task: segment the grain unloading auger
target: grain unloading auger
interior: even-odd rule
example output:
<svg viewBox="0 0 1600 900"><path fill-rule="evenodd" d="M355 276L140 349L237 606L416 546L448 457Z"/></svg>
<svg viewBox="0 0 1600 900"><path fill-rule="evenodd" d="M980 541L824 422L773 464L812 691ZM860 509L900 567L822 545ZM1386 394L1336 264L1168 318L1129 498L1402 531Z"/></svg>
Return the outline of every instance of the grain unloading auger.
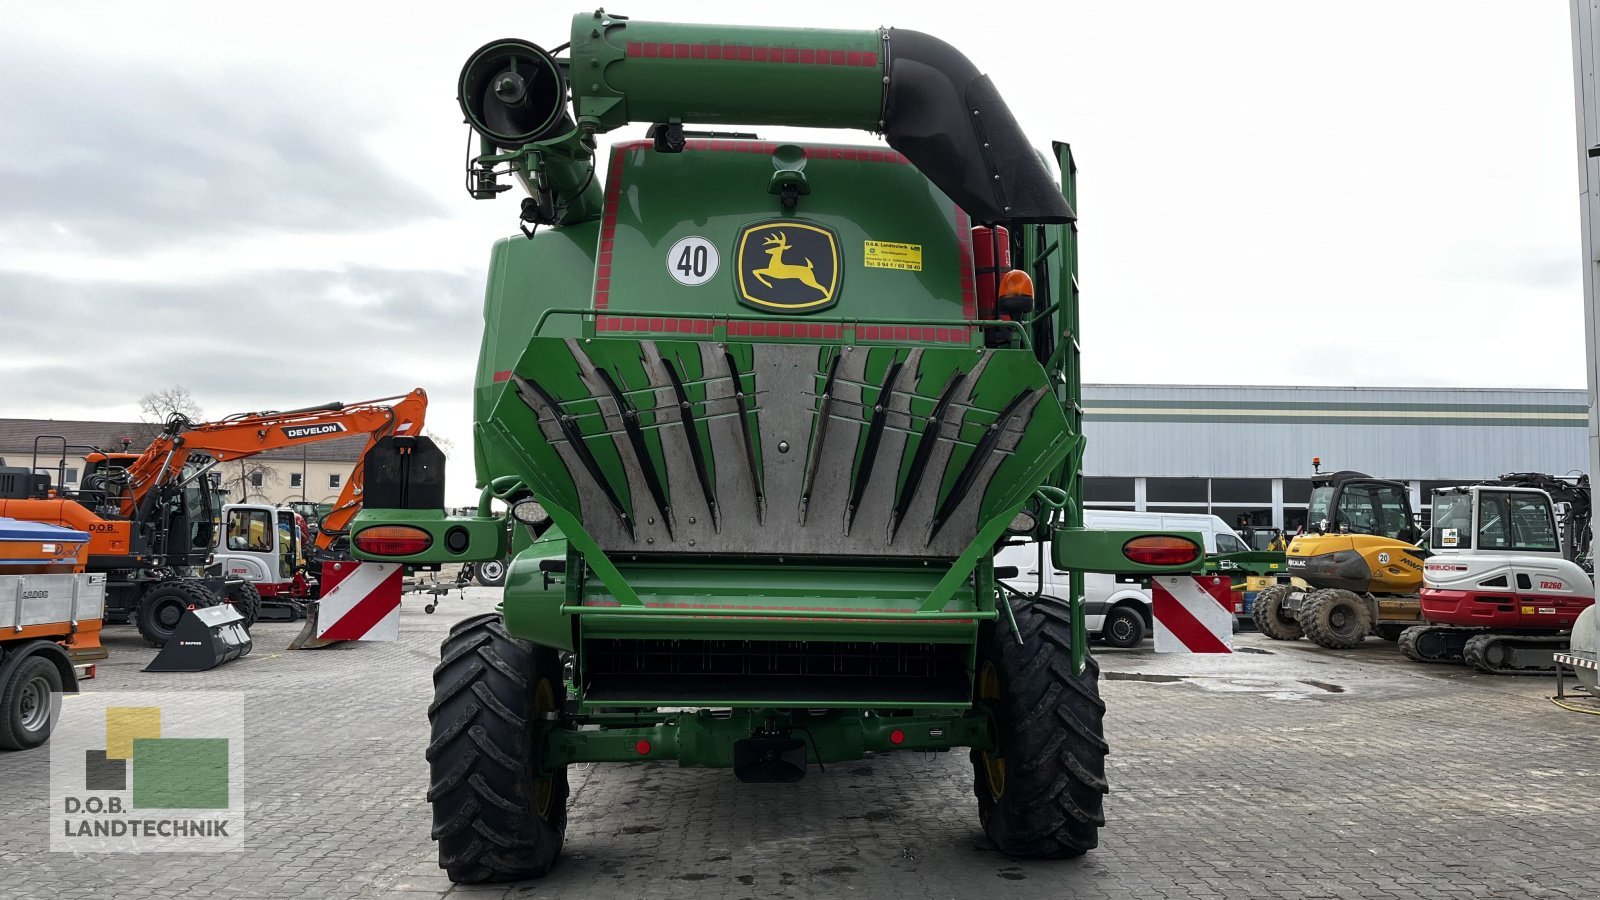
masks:
<svg viewBox="0 0 1600 900"><path fill-rule="evenodd" d="M1105 782L1100 700L1079 604L1082 572L1176 573L1201 567L1199 535L1084 531L1079 502L1081 439L1073 161L1062 143L1050 162L1032 149L991 83L952 47L918 32L808 30L645 23L599 12L575 17L566 60L522 41L494 41L470 57L458 85L464 113L483 143L467 174L474 197L495 197L512 177L526 188L522 235L498 243L491 262L475 401L479 517L447 518L439 508L438 451L425 439L401 441L368 464L370 497L351 532L358 557L421 563L492 560L507 552L505 523L487 512L498 499L517 521L502 612L469 619L452 630L435 676L431 797L442 864L458 882L534 876L550 867L564 838L569 763L650 760L732 768L744 780L795 781L812 765L899 749L971 748L982 825L1001 851L1018 856L1071 857L1096 846ZM992 554L1007 541L1050 538L1058 567L1079 572L1065 600L1002 595ZM684 130L695 125L800 125L880 131L890 146L799 145ZM633 122L650 124L647 140L617 143L598 172L595 136Z"/></svg>

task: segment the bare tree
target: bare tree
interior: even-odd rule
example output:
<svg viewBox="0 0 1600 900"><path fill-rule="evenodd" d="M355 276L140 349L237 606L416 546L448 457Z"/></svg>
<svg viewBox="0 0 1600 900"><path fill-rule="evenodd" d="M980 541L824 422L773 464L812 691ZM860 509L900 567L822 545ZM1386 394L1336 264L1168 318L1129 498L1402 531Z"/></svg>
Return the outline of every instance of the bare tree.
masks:
<svg viewBox="0 0 1600 900"><path fill-rule="evenodd" d="M453 452L454 446L454 442L452 439L432 430L426 430L423 435L430 438L440 450L443 453L448 457Z"/></svg>
<svg viewBox="0 0 1600 900"><path fill-rule="evenodd" d="M201 408L187 388L181 385L176 384L170 387L150 392L141 397L139 402L142 421L156 423L165 422L172 414L181 414L193 420L199 420L203 414Z"/></svg>
<svg viewBox="0 0 1600 900"><path fill-rule="evenodd" d="M230 498L237 497L237 502L266 501L267 495L262 488L268 485L275 485L279 479L278 473L268 464L247 459L240 459L237 466L229 464L218 467L222 474L221 484L226 496Z"/></svg>

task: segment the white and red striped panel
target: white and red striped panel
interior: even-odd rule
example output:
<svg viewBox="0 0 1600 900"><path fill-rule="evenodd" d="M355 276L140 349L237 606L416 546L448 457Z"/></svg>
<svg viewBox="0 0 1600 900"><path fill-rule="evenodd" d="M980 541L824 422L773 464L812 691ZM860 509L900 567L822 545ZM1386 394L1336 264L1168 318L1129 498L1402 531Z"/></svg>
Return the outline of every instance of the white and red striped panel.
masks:
<svg viewBox="0 0 1600 900"><path fill-rule="evenodd" d="M340 561L325 563L321 582L322 592L318 610L316 637L327 640L397 641L398 636L403 566L393 563Z"/></svg>
<svg viewBox="0 0 1600 900"><path fill-rule="evenodd" d="M1233 628L1234 601L1229 578L1222 576L1195 576L1179 575L1152 578L1152 590L1155 651L1160 652L1197 653L1230 653Z"/></svg>

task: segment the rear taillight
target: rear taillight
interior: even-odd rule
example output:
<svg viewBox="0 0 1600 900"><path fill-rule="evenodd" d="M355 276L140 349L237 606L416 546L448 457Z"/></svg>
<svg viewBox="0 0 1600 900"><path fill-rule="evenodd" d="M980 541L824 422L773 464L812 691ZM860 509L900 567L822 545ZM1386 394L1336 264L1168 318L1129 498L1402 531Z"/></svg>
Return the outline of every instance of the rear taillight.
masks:
<svg viewBox="0 0 1600 900"><path fill-rule="evenodd" d="M1201 548L1193 542L1183 538L1168 536L1151 535L1131 539L1124 544L1122 550L1124 556L1131 561L1142 565L1157 566L1176 566L1190 564L1200 557Z"/></svg>
<svg viewBox="0 0 1600 900"><path fill-rule="evenodd" d="M366 528L355 535L352 542L361 552L376 556L408 556L426 551L432 544L432 536L425 530L414 526L398 525L385 525Z"/></svg>

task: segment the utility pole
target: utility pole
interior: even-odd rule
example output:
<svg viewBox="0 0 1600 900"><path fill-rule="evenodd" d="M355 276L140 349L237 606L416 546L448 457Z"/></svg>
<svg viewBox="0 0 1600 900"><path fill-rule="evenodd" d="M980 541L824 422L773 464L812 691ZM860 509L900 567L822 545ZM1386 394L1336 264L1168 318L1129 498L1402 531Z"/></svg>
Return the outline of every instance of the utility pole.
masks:
<svg viewBox="0 0 1600 900"><path fill-rule="evenodd" d="M1583 254L1584 317L1589 421L1588 471L1592 479L1600 475L1600 333L1597 329L1596 267L1600 264L1600 247L1596 243L1595 225L1600 219L1595 188L1600 185L1600 87L1596 81L1596 61L1600 40L1595 27L1600 18L1600 0L1571 0L1579 169L1579 189ZM1590 548L1590 559L1600 559L1600 542Z"/></svg>

